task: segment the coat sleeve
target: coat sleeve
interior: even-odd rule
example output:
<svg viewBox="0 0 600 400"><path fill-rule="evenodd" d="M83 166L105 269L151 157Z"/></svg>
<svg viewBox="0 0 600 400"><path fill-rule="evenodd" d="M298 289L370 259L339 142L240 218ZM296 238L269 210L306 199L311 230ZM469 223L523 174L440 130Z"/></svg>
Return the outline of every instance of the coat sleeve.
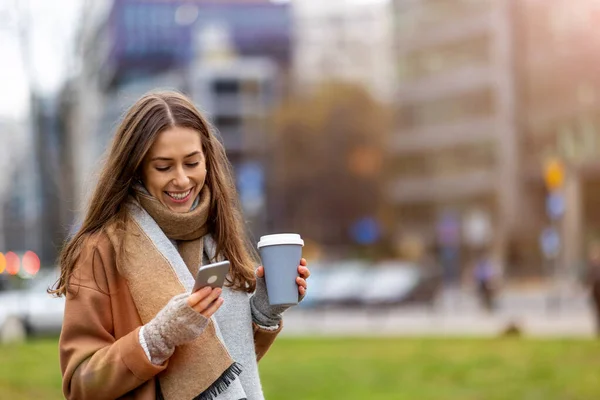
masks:
<svg viewBox="0 0 600 400"><path fill-rule="evenodd" d="M283 326L283 321L280 321L277 329L272 330L270 329L266 329L253 322L254 341L256 357L258 362L265 355L275 340L278 335L281 331Z"/></svg>
<svg viewBox="0 0 600 400"><path fill-rule="evenodd" d="M107 281L105 267L107 262L114 262L114 257L96 246L88 244L84 248L77 264L75 273L70 282L66 301L65 312L59 345L61 370L63 377L63 393L67 399L116 399L136 388L166 368L166 364L159 366L153 365L148 359L139 341L139 327L116 340L113 331L113 314Z"/></svg>

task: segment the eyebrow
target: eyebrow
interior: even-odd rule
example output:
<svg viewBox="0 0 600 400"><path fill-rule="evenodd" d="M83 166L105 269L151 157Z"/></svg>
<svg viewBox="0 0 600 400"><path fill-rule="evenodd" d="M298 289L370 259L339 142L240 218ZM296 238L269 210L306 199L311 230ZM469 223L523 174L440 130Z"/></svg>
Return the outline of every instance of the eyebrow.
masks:
<svg viewBox="0 0 600 400"><path fill-rule="evenodd" d="M174 160L172 158L164 157L155 157L150 160L151 161L170 161ZM195 151L191 153L183 157L186 158L187 158L200 154L200 151Z"/></svg>

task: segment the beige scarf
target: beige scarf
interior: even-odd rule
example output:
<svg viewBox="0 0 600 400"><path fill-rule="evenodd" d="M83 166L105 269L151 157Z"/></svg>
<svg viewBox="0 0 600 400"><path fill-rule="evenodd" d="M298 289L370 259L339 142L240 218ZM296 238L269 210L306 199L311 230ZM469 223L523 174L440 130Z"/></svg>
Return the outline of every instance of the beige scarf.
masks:
<svg viewBox="0 0 600 400"><path fill-rule="evenodd" d="M189 213L176 213L168 209L142 188L136 188L136 196L127 203L129 217L126 223L124 235L118 235L114 229L109 229L108 233L117 254L117 268L127 281L134 302L143 323L148 323L167 303L175 295L190 291L197 271L201 264L204 246L203 239L208 232L207 221L211 195L205 185L201 192L197 206ZM220 330L212 317L202 335L194 341L177 348L169 360L167 369L158 376L160 386L164 399L212 399L228 388L241 372L241 366L234 361L220 338ZM211 239L212 254L207 253L210 258L216 258L214 243ZM178 240L178 252L171 240Z"/></svg>
<svg viewBox="0 0 600 400"><path fill-rule="evenodd" d="M179 252L193 276L195 276L202 261L202 256L204 248L204 244L202 239L208 232L207 222L211 199L211 195L208 186L203 187L193 208L193 210L187 213L177 213L170 210L163 205L153 196L148 193L144 187L135 185L134 189L136 194L136 200L150 215L169 239L177 241L177 245Z"/></svg>

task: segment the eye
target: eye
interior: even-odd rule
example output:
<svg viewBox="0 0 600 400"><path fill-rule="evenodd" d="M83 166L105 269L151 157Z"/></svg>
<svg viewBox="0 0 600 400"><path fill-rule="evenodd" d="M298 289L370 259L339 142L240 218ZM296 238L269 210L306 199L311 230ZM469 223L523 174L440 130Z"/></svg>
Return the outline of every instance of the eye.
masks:
<svg viewBox="0 0 600 400"><path fill-rule="evenodd" d="M156 170L161 172L165 172L166 171L171 167L168 166L164 166L166 167L155 167Z"/></svg>
<svg viewBox="0 0 600 400"><path fill-rule="evenodd" d="M191 163L187 163L186 165L191 168L194 168L198 166L199 164L199 162L195 162Z"/></svg>

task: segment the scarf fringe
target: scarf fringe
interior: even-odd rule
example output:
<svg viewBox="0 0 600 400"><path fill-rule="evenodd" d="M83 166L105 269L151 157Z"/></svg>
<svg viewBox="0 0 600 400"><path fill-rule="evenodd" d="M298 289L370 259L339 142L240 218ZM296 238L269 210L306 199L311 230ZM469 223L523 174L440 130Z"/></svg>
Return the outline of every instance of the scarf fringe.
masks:
<svg viewBox="0 0 600 400"><path fill-rule="evenodd" d="M230 385L242 372L242 367L238 362L234 362L229 368L225 370L221 376L208 388L203 392L194 398L193 400L213 400L220 394L226 390Z"/></svg>

